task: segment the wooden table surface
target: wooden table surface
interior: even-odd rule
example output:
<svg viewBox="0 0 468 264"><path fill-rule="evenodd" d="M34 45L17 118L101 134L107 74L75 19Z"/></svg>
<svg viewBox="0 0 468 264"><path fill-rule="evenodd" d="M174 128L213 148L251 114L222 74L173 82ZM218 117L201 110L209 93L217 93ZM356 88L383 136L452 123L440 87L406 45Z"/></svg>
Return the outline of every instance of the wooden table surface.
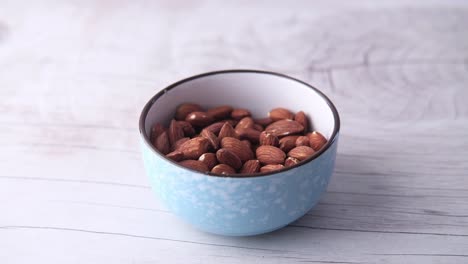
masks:
<svg viewBox="0 0 468 264"><path fill-rule="evenodd" d="M466 1L361 2L291 1L278 2L222 1L90 1L0 1L0 263L374 263L468 263L468 5ZM178 220L155 199L143 170L139 149L138 116L145 102L160 89L182 78L207 71L232 68L248 68L278 71L307 81L323 90L336 104L343 121L336 168L327 192L318 205L300 220L279 231L260 236L239 238L223 237L200 232Z"/></svg>

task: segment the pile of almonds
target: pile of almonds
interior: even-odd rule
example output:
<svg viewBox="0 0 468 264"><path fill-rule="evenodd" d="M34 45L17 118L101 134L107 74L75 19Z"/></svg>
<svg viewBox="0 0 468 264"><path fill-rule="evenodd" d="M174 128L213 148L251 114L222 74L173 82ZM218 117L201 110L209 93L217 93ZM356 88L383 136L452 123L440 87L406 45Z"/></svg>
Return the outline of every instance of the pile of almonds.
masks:
<svg viewBox="0 0 468 264"><path fill-rule="evenodd" d="M205 110L200 105L192 103L184 103L177 107L175 115L167 129L158 123L153 126L150 139L155 148L162 154L183 166L203 172L209 172L222 175L230 175L238 173L247 174L269 172L295 165L308 158L325 145L327 141L323 135L316 131L309 132L309 121L304 112L300 111L295 114L284 108L276 108L271 110L265 118L253 119L250 112L246 109L234 108L230 106L220 106Z"/></svg>

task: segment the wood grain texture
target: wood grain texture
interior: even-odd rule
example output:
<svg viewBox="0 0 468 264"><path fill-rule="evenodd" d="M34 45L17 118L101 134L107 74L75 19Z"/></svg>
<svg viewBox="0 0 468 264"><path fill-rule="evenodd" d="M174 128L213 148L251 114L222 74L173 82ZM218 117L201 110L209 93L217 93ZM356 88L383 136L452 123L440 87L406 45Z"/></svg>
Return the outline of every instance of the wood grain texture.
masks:
<svg viewBox="0 0 468 264"><path fill-rule="evenodd" d="M186 1L135 2L128 1L2 1L0 7L0 263L347 263L468 263L468 5L462 1L372 2L334 3L299 1L293 3ZM226 68L252 68L279 71L307 81L320 88L336 103L343 120L336 169L327 192L318 205L301 219L281 230L266 235L242 238L221 237L200 232L179 221L154 198L144 174L139 152L137 122L140 110L148 98L167 85L189 75Z"/></svg>

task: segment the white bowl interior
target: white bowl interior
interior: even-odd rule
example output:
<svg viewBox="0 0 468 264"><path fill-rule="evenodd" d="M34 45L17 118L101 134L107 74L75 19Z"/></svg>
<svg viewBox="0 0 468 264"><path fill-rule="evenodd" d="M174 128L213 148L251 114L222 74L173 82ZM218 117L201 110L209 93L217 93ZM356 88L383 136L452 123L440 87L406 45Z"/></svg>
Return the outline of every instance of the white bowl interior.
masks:
<svg viewBox="0 0 468 264"><path fill-rule="evenodd" d="M145 120L145 130L148 136L152 125L158 122L167 125L174 115L176 107L183 102L195 102L206 108L223 105L230 105L237 108L245 108L251 111L254 118L266 117L270 109L277 107L283 107L295 112L302 110L307 114L311 121L312 128L330 139L336 124L332 110L325 99L313 89L306 85L296 81L279 75L257 72L223 72L192 79L182 83L168 90L156 100L149 110Z"/></svg>

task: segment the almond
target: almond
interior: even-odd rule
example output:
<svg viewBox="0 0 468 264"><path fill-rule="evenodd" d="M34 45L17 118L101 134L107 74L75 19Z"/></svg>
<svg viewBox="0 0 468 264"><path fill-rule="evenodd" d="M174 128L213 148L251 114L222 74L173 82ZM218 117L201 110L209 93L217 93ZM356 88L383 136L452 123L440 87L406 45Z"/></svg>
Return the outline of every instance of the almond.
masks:
<svg viewBox="0 0 468 264"><path fill-rule="evenodd" d="M197 160L182 160L184 161L180 161L179 164L185 167L202 172L206 172L209 171L207 166L202 162Z"/></svg>
<svg viewBox="0 0 468 264"><path fill-rule="evenodd" d="M157 137L165 131L167 130L159 123L157 123L152 127L150 137L150 141L154 144L155 144Z"/></svg>
<svg viewBox="0 0 468 264"><path fill-rule="evenodd" d="M189 137L185 137L183 138L182 138L176 141L172 147L172 150L178 150L182 144L191 139Z"/></svg>
<svg viewBox="0 0 468 264"><path fill-rule="evenodd" d="M252 143L248 140L241 140L242 143L246 145L249 149L252 149Z"/></svg>
<svg viewBox="0 0 468 264"><path fill-rule="evenodd" d="M227 149L221 148L216 153L216 157L219 163L228 165L236 170L241 168L242 166L242 162L238 156L233 152Z"/></svg>
<svg viewBox="0 0 468 264"><path fill-rule="evenodd" d="M235 153L243 162L248 160L253 159L254 155L252 151L246 144L242 142L238 139L231 137L224 137L221 141L221 147L229 150Z"/></svg>
<svg viewBox="0 0 468 264"><path fill-rule="evenodd" d="M183 152L185 158L188 159L198 159L200 156L208 151L210 144L208 140L206 138L202 137L197 137L189 140L183 143L179 148L180 151Z"/></svg>
<svg viewBox="0 0 468 264"><path fill-rule="evenodd" d="M224 106L220 106L212 108L208 110L207 109L207 114L211 116L214 120L218 120L230 117L231 113L233 110L233 108L231 106L225 105Z"/></svg>
<svg viewBox="0 0 468 264"><path fill-rule="evenodd" d="M178 125L182 128L185 137L191 137L195 135L196 133L195 129L193 127L189 122L185 121L177 121Z"/></svg>
<svg viewBox="0 0 468 264"><path fill-rule="evenodd" d="M185 103L178 106L174 118L167 129L158 123L152 125L149 137L155 148L169 159L177 162L186 167L204 172L212 172L218 174L236 174L236 172L247 174L276 171L285 167L291 167L312 156L327 143L327 139L321 134L317 132L308 133L311 123L304 111L300 111L295 114L288 109L279 107L271 110L265 118L253 119L249 110L240 108L235 109L228 105L213 107L205 111L200 105L192 103Z"/></svg>
<svg viewBox="0 0 468 264"><path fill-rule="evenodd" d="M240 139L247 139L251 141L252 143L256 143L259 142L260 132L261 134L261 132L252 128L242 128L240 129L236 129L236 132Z"/></svg>
<svg viewBox="0 0 468 264"><path fill-rule="evenodd" d="M281 138L279 141L279 148L285 152L286 153L288 152L295 147L296 147L296 141L299 136L288 136Z"/></svg>
<svg viewBox="0 0 468 264"><path fill-rule="evenodd" d="M309 129L309 122L307 117L303 111L300 111L296 113L294 117L294 120L300 124L304 127L304 131L308 131Z"/></svg>
<svg viewBox="0 0 468 264"><path fill-rule="evenodd" d="M288 167L293 166L299 163L300 161L297 159L292 157L288 157L285 161L284 165L286 166L284 167Z"/></svg>
<svg viewBox="0 0 468 264"><path fill-rule="evenodd" d="M265 127L272 123L274 121L269 117L265 117L267 118L255 119L254 122L256 123L264 127Z"/></svg>
<svg viewBox="0 0 468 264"><path fill-rule="evenodd" d="M277 146L279 145L279 141L278 137L275 136L271 134L264 131L260 133L259 140L260 145L266 145Z"/></svg>
<svg viewBox="0 0 468 264"><path fill-rule="evenodd" d="M231 117L236 120L239 120L243 118L251 115L250 111L246 110L248 109L237 108L239 109L234 109L231 114Z"/></svg>
<svg viewBox="0 0 468 264"><path fill-rule="evenodd" d="M219 164L212 168L211 172L217 174L227 175L231 174L235 174L236 172L233 168L226 164Z"/></svg>
<svg viewBox="0 0 468 264"><path fill-rule="evenodd" d="M237 135L233 127L229 122L225 122L222 126L219 132L218 138L221 140L222 138L227 137L237 137Z"/></svg>
<svg viewBox="0 0 468 264"><path fill-rule="evenodd" d="M253 128L254 124L254 122L252 118L250 117L243 117L238 123L235 128L236 130L239 129L249 128Z"/></svg>
<svg viewBox="0 0 468 264"><path fill-rule="evenodd" d="M276 121L286 119L293 119L294 116L292 112L291 113L288 109L282 108L273 108L269 113L269 117L274 121Z"/></svg>
<svg viewBox="0 0 468 264"><path fill-rule="evenodd" d="M169 127L168 132L169 142L171 146L174 146L175 142L180 139L184 137L184 133L182 127L181 128L176 120L172 120Z"/></svg>
<svg viewBox="0 0 468 264"><path fill-rule="evenodd" d="M240 172L244 174L250 174L259 172L260 167L260 163L259 160L247 160L242 167L241 171Z"/></svg>
<svg viewBox="0 0 468 264"><path fill-rule="evenodd" d="M259 146L256 150L256 156L259 161L263 164L282 164L284 161L286 157L285 153L280 149L276 147L267 145L263 145L265 146Z"/></svg>
<svg viewBox="0 0 468 264"><path fill-rule="evenodd" d="M189 122L192 125L198 127L202 127L206 126L210 124L214 121L212 117L205 112L204 112L196 111L198 112L193 112L187 115L185 121Z"/></svg>
<svg viewBox="0 0 468 264"><path fill-rule="evenodd" d="M270 172L282 169L285 167L281 164L269 164L267 165L266 165L260 168L260 172L264 173L266 172Z"/></svg>
<svg viewBox="0 0 468 264"><path fill-rule="evenodd" d="M290 120L281 120L273 123L266 127L265 131L279 137L281 136L285 136L303 132L304 128L303 126L296 121Z"/></svg>
<svg viewBox="0 0 468 264"><path fill-rule="evenodd" d="M223 126L226 122L220 121L221 122L216 122L204 128L205 129L210 131L216 135L218 135Z"/></svg>
<svg viewBox="0 0 468 264"><path fill-rule="evenodd" d="M288 152L288 156L291 157L298 159L300 161L304 160L312 156L315 152L313 148L306 146L299 146L294 148Z"/></svg>
<svg viewBox="0 0 468 264"><path fill-rule="evenodd" d="M306 136L300 136L296 139L295 144L297 146L309 146L309 138Z"/></svg>
<svg viewBox="0 0 468 264"><path fill-rule="evenodd" d="M183 103L177 107L175 117L176 120L185 120L186 116L191 113L194 112L204 111L200 105L192 103Z"/></svg>
<svg viewBox="0 0 468 264"><path fill-rule="evenodd" d="M216 154L212 153L205 153L201 155L198 160L201 161L206 164L209 170L211 171L212 168L218 164L217 157L216 159Z"/></svg>
<svg viewBox="0 0 468 264"><path fill-rule="evenodd" d="M169 139L166 131L163 132L157 137L155 146L158 151L165 155L170 152L170 148Z"/></svg>
<svg viewBox="0 0 468 264"><path fill-rule="evenodd" d="M234 127L238 124L239 120L229 119L224 119L226 120L222 120L223 124L226 122L230 123L232 127L233 126Z"/></svg>
<svg viewBox="0 0 468 264"><path fill-rule="evenodd" d="M312 132L307 134L307 135L309 139L310 146L316 151L320 150L327 142L327 139L320 133L316 131L314 131Z"/></svg>
<svg viewBox="0 0 468 264"><path fill-rule="evenodd" d="M179 151L180 150L177 150L173 151L167 154L166 157L174 161L178 162L183 160L184 159L184 155L183 152Z"/></svg>
<svg viewBox="0 0 468 264"><path fill-rule="evenodd" d="M203 129L200 134L203 137L207 139L210 143L213 150L217 150L219 147L219 140L217 136L212 132L208 130L204 129Z"/></svg>

